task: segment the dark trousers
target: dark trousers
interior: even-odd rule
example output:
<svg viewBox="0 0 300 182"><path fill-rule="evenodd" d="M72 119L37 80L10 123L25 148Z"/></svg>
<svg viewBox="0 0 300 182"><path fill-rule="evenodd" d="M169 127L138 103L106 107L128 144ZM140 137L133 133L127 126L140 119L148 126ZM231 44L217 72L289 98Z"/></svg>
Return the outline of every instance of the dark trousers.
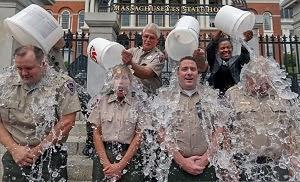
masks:
<svg viewBox="0 0 300 182"><path fill-rule="evenodd" d="M119 181L126 182L142 182L143 180L141 158L139 151L132 159L123 171L121 178ZM118 162L120 161L121 157L123 157L125 154L129 146L128 144L112 143L104 142L104 144L107 156L111 163ZM94 159L93 160L93 170L92 175L93 181L97 182L106 181L109 179L105 177L103 170L103 166L101 162L98 155L95 155Z"/></svg>
<svg viewBox="0 0 300 182"><path fill-rule="evenodd" d="M17 165L13 159L12 155L8 152L5 153L2 158L3 168L4 168L2 181L7 182L12 182L10 181L18 182L41 181L58 181L62 180L63 181L68 179L67 170L67 151L62 149L59 147L55 147L45 151L45 153L31 166L21 167Z"/></svg>
<svg viewBox="0 0 300 182"><path fill-rule="evenodd" d="M213 181L217 181L217 179L215 170L213 166L205 168L203 172L204 173L202 173L198 175L193 175L188 173L182 169L180 167L177 163L173 160L170 167L169 172L168 178L168 182L188 182Z"/></svg>
<svg viewBox="0 0 300 182"><path fill-rule="evenodd" d="M255 159L257 160L254 160L250 161L250 164L246 160L247 156L247 154L236 154L234 157L237 167L242 171L240 175L240 181L288 181L289 179L288 175L289 173L288 169L279 167L279 162L268 157L264 156L260 156ZM246 168L244 168L246 161L248 166L250 166L250 169L246 170Z"/></svg>

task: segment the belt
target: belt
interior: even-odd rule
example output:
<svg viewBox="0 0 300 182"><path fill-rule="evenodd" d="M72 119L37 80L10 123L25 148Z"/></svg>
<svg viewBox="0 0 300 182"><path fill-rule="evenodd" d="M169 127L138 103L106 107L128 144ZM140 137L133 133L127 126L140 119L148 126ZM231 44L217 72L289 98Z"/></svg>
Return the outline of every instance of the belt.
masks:
<svg viewBox="0 0 300 182"><path fill-rule="evenodd" d="M129 148L129 144L125 144L117 142L106 142L104 141L103 143L106 149L117 149L123 151L127 150Z"/></svg>

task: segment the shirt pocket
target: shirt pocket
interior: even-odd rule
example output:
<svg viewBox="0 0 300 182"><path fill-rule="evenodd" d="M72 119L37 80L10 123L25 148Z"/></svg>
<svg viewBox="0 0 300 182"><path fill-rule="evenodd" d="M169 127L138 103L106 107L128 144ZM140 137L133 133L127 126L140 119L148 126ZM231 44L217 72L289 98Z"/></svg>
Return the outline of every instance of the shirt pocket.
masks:
<svg viewBox="0 0 300 182"><path fill-rule="evenodd" d="M20 113L19 109L18 104L19 106L18 102L12 102L7 105L7 109L6 109L8 113L7 116L7 122L14 123L17 121L17 115L19 111Z"/></svg>
<svg viewBox="0 0 300 182"><path fill-rule="evenodd" d="M124 122L124 131L125 133L130 135L135 132L137 124L137 122L135 120L131 119L125 119Z"/></svg>

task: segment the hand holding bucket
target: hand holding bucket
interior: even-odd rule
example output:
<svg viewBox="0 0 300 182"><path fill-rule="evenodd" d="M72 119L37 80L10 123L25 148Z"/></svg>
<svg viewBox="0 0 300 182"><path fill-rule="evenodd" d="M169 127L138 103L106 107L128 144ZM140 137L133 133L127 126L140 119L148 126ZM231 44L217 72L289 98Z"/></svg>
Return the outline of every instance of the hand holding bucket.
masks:
<svg viewBox="0 0 300 182"><path fill-rule="evenodd" d="M199 36L200 26L198 20L191 16L185 16L181 18L180 18L176 24L174 29L167 36L165 45L168 56L175 60L179 61L178 60L185 56L192 56L193 52L198 48L199 42L198 40Z"/></svg>
<svg viewBox="0 0 300 182"><path fill-rule="evenodd" d="M241 38L244 36L243 33L249 30L252 30L254 26L255 22L255 15L252 13L248 11L244 11L228 5L226 5L221 8L218 12L215 18L214 22L216 27L224 32L229 35L236 38Z"/></svg>
<svg viewBox="0 0 300 182"><path fill-rule="evenodd" d="M44 9L38 5L32 4L15 15L11 17L4 20L5 25L16 40L22 45L33 45L39 47L45 51L47 54L51 49L63 35L63 30L54 17L50 14Z"/></svg>
<svg viewBox="0 0 300 182"><path fill-rule="evenodd" d="M122 62L121 54L122 52L125 48L121 44L114 42L101 38L94 38L89 44L87 50L88 48L88 55L90 59L96 63L101 65L107 70L118 64L121 64Z"/></svg>

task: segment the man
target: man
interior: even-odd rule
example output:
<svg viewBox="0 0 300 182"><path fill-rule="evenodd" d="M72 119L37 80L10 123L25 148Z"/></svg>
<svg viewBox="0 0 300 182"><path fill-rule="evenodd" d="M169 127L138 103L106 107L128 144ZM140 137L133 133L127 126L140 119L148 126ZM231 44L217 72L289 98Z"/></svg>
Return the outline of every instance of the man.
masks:
<svg viewBox="0 0 300 182"><path fill-rule="evenodd" d="M161 87L161 72L163 68L164 64L164 59L165 61L164 55L156 46L158 43L160 35L160 31L157 25L152 22L144 27L142 34L142 38L143 42L142 47L132 48L128 50L124 50L122 53L122 59L123 63L130 66L133 71L133 74L140 79L144 86L145 91L151 94L155 93L157 88Z"/></svg>
<svg viewBox="0 0 300 182"><path fill-rule="evenodd" d="M253 60L243 67L241 74L241 82L237 85L230 88L226 93L235 112L234 119L231 125L229 134L231 141L230 151L238 168L240 169L240 181L297 181L300 179L294 179L295 176L299 176L300 163L299 162L299 150L296 138L299 134L299 107L295 101L298 95L292 92L289 87L291 85L285 79L286 75L275 61L260 57L259 59ZM230 172L233 169L227 168Z"/></svg>
<svg viewBox="0 0 300 182"><path fill-rule="evenodd" d="M220 90L220 94L224 94L228 88L236 84L240 81L240 73L243 65L249 62L250 58L249 53L246 48L242 47L241 50L241 54L237 56L232 56L233 47L231 41L227 38L222 37L223 31L218 31L206 48L207 52L207 59L209 66L211 74L208 80L210 85L214 88ZM244 33L245 41L251 40L253 36L253 31L248 31Z"/></svg>
<svg viewBox="0 0 300 182"><path fill-rule="evenodd" d="M18 73L14 70L9 74L1 78L0 111L0 143L4 145L7 150L2 159L4 168L3 177L3 181L52 181L67 180L67 154L66 149L61 144L66 141L69 132L75 124L75 120L76 112L80 110L80 106L77 95L74 81L69 77L63 74L59 73L48 67L45 61L45 55L41 49L34 46L22 46L15 50L15 67Z"/></svg>
<svg viewBox="0 0 300 182"><path fill-rule="evenodd" d="M179 66L177 74L178 80L178 89L174 89L159 93L160 98L165 107L166 103L170 108L162 112L166 115L162 117L164 125L163 128L162 137L166 143L168 152L173 158L169 171L168 181L212 181L216 180L215 172L213 167L208 167L209 161L208 159L212 152L210 145L214 130L215 127L209 127L216 124L218 119L226 120L224 116L214 115L213 111L210 111L214 101L216 101L213 109L218 110L217 99L218 97L216 92L209 88L206 88L200 85L197 87L199 75L197 65L197 61L191 56L183 57L179 62ZM169 120L165 117L170 115Z"/></svg>

